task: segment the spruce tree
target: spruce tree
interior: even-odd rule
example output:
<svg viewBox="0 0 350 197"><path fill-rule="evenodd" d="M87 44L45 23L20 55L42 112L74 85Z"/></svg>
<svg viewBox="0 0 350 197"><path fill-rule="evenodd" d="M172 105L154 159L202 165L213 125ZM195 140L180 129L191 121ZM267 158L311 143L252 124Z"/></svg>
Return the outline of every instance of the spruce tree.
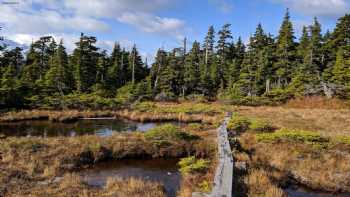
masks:
<svg viewBox="0 0 350 197"><path fill-rule="evenodd" d="M72 61L74 65L75 69L74 78L75 78L76 86L78 92L81 93L89 91L91 87L95 84L96 80L96 72L97 68L96 68L98 57L97 51L98 49L95 45L96 41L97 41L95 37L86 36L83 34L81 34L80 41L76 43L77 47L74 51L73 54Z"/></svg>
<svg viewBox="0 0 350 197"><path fill-rule="evenodd" d="M55 51L53 56L52 59L50 67L45 76L45 80L46 86L48 86L52 91L60 93L62 95L72 89L72 78L71 73L68 67L68 58L67 54L63 45L63 41L61 40L56 51Z"/></svg>
<svg viewBox="0 0 350 197"><path fill-rule="evenodd" d="M277 87L285 87L290 81L292 76L291 76L293 69L294 71L295 59L295 53L296 55L295 47L296 47L294 42L295 36L294 38L293 26L290 20L290 17L289 10L287 10L277 38L276 49L276 61L274 65L276 74Z"/></svg>
<svg viewBox="0 0 350 197"><path fill-rule="evenodd" d="M230 44L229 39L232 39L232 34L230 29L231 25L232 24L225 24L222 28L218 33L219 38L217 42L217 53L219 57L220 62L217 62L220 64L216 64L216 68L213 69L217 69L218 74L218 78L216 83L219 83L221 88L225 88L228 82L227 75L224 74L227 73L228 67L227 56L228 56Z"/></svg>
<svg viewBox="0 0 350 197"><path fill-rule="evenodd" d="M186 58L185 63L184 78L186 94L197 93L199 93L200 75L200 44L196 41L195 41L190 52Z"/></svg>

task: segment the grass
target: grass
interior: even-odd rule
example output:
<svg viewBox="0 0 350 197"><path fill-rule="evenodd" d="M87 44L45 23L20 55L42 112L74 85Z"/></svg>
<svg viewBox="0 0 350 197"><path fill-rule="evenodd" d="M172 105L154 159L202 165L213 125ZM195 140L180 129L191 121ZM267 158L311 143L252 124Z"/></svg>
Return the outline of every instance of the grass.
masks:
<svg viewBox="0 0 350 197"><path fill-rule="evenodd" d="M0 118L0 122L11 122L15 121L32 120L41 120L43 119L52 121L57 122L62 122L73 121L79 118L85 118L104 117L115 116L115 114L111 111L92 111L86 110L88 111L68 110L59 111L41 110L22 110L24 111L12 112L8 112L4 114L1 114Z"/></svg>
<svg viewBox="0 0 350 197"><path fill-rule="evenodd" d="M288 101L285 106L289 108L311 109L331 109L336 110L349 109L350 105L350 103L336 98L328 99L324 97L314 96L312 97L306 97L293 99Z"/></svg>
<svg viewBox="0 0 350 197"><path fill-rule="evenodd" d="M263 167L267 167L268 173L273 173L274 171L283 172L284 177L290 176L300 184L304 185L312 189L334 192L343 191L350 191L350 180L348 176L350 172L350 148L348 144L336 142L336 138L325 138L314 132L310 132L287 130L281 130L274 133L245 133L241 135L239 140L243 150L249 154L249 158L241 156L240 158L247 159L250 166ZM286 181L286 177L278 180L282 183Z"/></svg>
<svg viewBox="0 0 350 197"><path fill-rule="evenodd" d="M236 107L236 111L242 116L248 117L252 119L259 119L268 122L273 122L273 126L277 128L285 128L318 132L323 136L329 136L327 137L338 136L350 136L350 112L349 108L339 109L340 110L328 109L306 109L298 108L276 107Z"/></svg>
<svg viewBox="0 0 350 197"><path fill-rule="evenodd" d="M244 181L248 188L248 192L247 192L249 197L259 197L263 196L268 197L287 197L287 196L283 191L282 189L281 189L272 182L270 177L269 176L268 172L265 171L260 169L253 169L248 175L244 177Z"/></svg>
<svg viewBox="0 0 350 197"><path fill-rule="evenodd" d="M149 133L120 133L107 138L96 136L56 137L50 138L28 137L10 137L0 140L0 192L2 192L2 187L6 188L6 193L0 193L0 195L21 195L19 190L33 194L34 191L39 192L40 196L60 196L55 188L59 186L50 186L42 191L36 190L36 182L44 180L51 180L55 177L87 167L99 162L111 160L118 160L126 158L134 158L138 159L147 158L158 158L162 157L171 158L179 158L193 155L197 157L210 159L214 157L216 149L212 136L206 136L207 131L196 131L199 135L191 133L190 129L182 128L167 124L152 129ZM211 184L211 173L206 171L194 176L198 177L198 179L193 179L193 174L187 181L181 189L183 191L187 189L193 184L200 178ZM133 188L129 188L131 193L114 190L118 195L136 196L149 195L144 193L145 189L151 189L147 185L134 192ZM95 192L95 189L89 187L83 184L78 184L80 187L68 188L61 188L63 193L72 191L79 192ZM107 191L96 190L97 194L106 194ZM158 194L150 192L149 196L158 196ZM120 182L121 187L131 187L131 185L122 185ZM21 187L17 186L21 182ZM165 146L163 142L167 142ZM204 136L198 136L204 134Z"/></svg>
<svg viewBox="0 0 350 197"><path fill-rule="evenodd" d="M194 156L192 156L190 157L184 158L179 161L180 171L183 175L197 173L201 173L207 171L210 166L210 161L206 159L198 159Z"/></svg>
<svg viewBox="0 0 350 197"><path fill-rule="evenodd" d="M116 180L111 178L107 180L106 186L102 188L91 187L85 184L79 175L68 173L64 175L63 179L57 182L53 183L48 183L43 185L39 184L35 184L31 185L31 188L21 188L21 190L17 190L13 191L12 196L33 196L42 197L51 196L64 197L68 196L77 197L90 196L88 197L111 196L124 196L147 197L165 197L166 195L164 189L162 185L156 182L147 181L139 179L132 178L121 180Z"/></svg>
<svg viewBox="0 0 350 197"><path fill-rule="evenodd" d="M350 179L348 175L350 172L350 142L347 131L348 126L338 119L331 118L337 116L342 117L340 114L347 116L348 110L311 110L276 107L258 107L254 108L246 107L238 107L237 110L240 114L233 117L230 122L231 131L238 133L237 140L232 140L231 144L236 162L246 164L247 169L237 172L235 183L244 189L236 188L236 192L245 194L249 196L284 196L278 188L288 186L287 183L291 181L319 191L340 192L350 192ZM319 121L314 121L317 115L328 124L325 128L320 128ZM343 132L329 132L331 128L337 127L344 128ZM329 117L322 116L321 111L332 115ZM273 126L267 122L274 122Z"/></svg>

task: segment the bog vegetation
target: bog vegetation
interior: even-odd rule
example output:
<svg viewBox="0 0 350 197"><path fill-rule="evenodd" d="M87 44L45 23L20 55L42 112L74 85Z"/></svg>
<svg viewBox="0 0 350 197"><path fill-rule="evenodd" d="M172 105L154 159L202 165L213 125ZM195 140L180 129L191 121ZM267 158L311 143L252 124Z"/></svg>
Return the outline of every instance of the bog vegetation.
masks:
<svg viewBox="0 0 350 197"><path fill-rule="evenodd" d="M62 40L58 42L52 37L46 36L32 43L24 58L21 48L7 49L1 46L0 77L0 108L73 108L77 109L90 108L114 108L126 103L142 99L173 100L180 98L209 100L218 98L230 100L235 103L255 105L262 104L274 104L284 102L289 99L304 96L318 95L343 99L349 98L350 78L350 34L349 30L350 20L350 15L345 15L339 19L334 30L322 33L321 25L315 17L313 24L303 28L303 32L298 42L287 10L278 34L274 36L264 31L263 27L260 23L246 46L240 38L233 39L230 24L226 24L216 32L214 27L210 27L202 44L194 40L191 50L186 50L186 43L181 47L168 51L159 48L154 61L151 65L142 59L135 45L130 51L116 43L111 54L96 47L96 37L81 34L80 39L76 43L76 47L72 54L67 54Z"/></svg>

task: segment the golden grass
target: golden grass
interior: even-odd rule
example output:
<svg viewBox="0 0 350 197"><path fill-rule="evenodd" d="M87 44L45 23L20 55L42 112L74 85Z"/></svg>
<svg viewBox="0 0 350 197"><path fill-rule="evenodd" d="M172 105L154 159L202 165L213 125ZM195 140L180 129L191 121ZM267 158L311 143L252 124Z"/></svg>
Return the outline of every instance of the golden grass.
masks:
<svg viewBox="0 0 350 197"><path fill-rule="evenodd" d="M245 182L248 188L248 196L251 197L258 197L262 196L271 197L287 197L287 196L279 187L272 183L267 172L263 170L259 169L254 169L244 178L244 182Z"/></svg>
<svg viewBox="0 0 350 197"><path fill-rule="evenodd" d="M40 191L32 188L38 180L50 180L55 177L60 176L67 172L70 172L101 161L110 160L116 160L126 158L144 158L175 157L177 158L192 155L209 158L214 157L216 148L215 144L214 131L209 128L204 128L202 124L203 131L190 127L183 127L184 131L200 136L200 139L193 140L177 139L173 139L159 142L146 139L143 133L120 133L107 138L96 136L58 137L49 138L29 137L11 137L0 140L0 170L7 173L0 173L0 185L7 188L7 195L17 194L24 195L21 191L32 193L37 192L34 196L46 196L50 190L43 189L44 194ZM80 186L64 188L60 186L62 193L55 189L48 196L63 196L72 192L78 196L84 196L84 192L93 190L83 184L77 184ZM137 192L140 191L136 188L129 188L130 190L125 190L126 193L116 193L121 196L128 194L138 196ZM202 180L206 180L210 182L212 177L211 173L204 173L197 176ZM188 184L184 186L183 190L189 189L188 186L197 183L199 179L190 179ZM151 196L163 196L159 193L155 193L149 192ZM134 180L129 182L131 187L138 182ZM141 193L139 196L146 196L149 194ZM107 192L102 194L110 197ZM76 180L72 177L67 180ZM68 182L66 185L75 185ZM151 185L146 185L149 190ZM21 182L21 186L16 185ZM0 196L2 195L0 186Z"/></svg>
<svg viewBox="0 0 350 197"><path fill-rule="evenodd" d="M11 190L11 193L6 196L24 196L47 197L47 196L54 197L110 197L114 196L119 197L125 197L129 196L138 197L164 197L166 196L162 185L156 182L152 182L139 179L132 178L120 180L115 180L111 178L107 180L107 185L103 188L97 188L88 186L84 183L79 175L69 173L64 175L63 179L58 182L53 183L39 184L34 184L29 188L21 188L21 190Z"/></svg>
<svg viewBox="0 0 350 197"><path fill-rule="evenodd" d="M114 116L115 114L111 111L92 111L88 110L84 111L72 110L57 111L43 110L22 110L24 111L12 112L8 112L0 115L0 122L8 122L15 121L30 120L47 119L53 121L61 122L74 120L78 118L90 118L97 117L110 116Z"/></svg>
<svg viewBox="0 0 350 197"><path fill-rule="evenodd" d="M349 102L343 101L345 100L335 99L337 98L328 99L324 97L316 96L312 96L314 97L305 97L293 99L288 101L285 105L285 107L292 108L311 109L339 109L337 110L345 109L349 109L350 107Z"/></svg>
<svg viewBox="0 0 350 197"><path fill-rule="evenodd" d="M306 144L299 142L282 141L274 142L257 142L255 139L255 135L251 133L245 133L240 138L241 145L246 150L253 150L251 165L258 166L270 166L293 176L299 183L303 184L312 189L329 191L333 192L338 191L350 191L350 177L347 175L350 174L350 147L345 144L336 144L325 149L320 149L310 144Z"/></svg>
<svg viewBox="0 0 350 197"><path fill-rule="evenodd" d="M303 109L280 107L236 107L236 111L240 114L252 118L258 118L266 121L271 123L275 126L281 128L299 129L306 130L316 131L325 136L335 136L339 135L348 136L350 135L350 110L348 109L337 110L321 109Z"/></svg>

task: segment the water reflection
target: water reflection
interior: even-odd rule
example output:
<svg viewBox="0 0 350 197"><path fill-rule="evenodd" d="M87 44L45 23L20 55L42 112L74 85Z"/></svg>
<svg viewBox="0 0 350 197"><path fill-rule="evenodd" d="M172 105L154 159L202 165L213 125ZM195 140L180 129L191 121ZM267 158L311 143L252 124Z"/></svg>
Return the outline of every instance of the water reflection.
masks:
<svg viewBox="0 0 350 197"><path fill-rule="evenodd" d="M175 197L176 193L180 186L180 182L181 178L180 174L177 168L177 159L153 159L151 160L123 160L119 161L102 163L97 165L90 169L85 170L80 173L86 183L92 186L96 186L101 187L105 186L107 179L111 177L117 179L129 178L131 177L140 178L145 180L158 182L163 185L168 196Z"/></svg>
<svg viewBox="0 0 350 197"><path fill-rule="evenodd" d="M165 123L142 123L122 120L110 119L85 119L83 120L79 120L73 123L60 123L48 121L34 120L36 121L25 121L9 123L0 123L0 135L11 136L39 136L43 137L66 136L72 136L89 135L95 134L101 136L111 136L114 132L131 131L140 131L144 132L156 126ZM178 124L177 122L172 124Z"/></svg>

